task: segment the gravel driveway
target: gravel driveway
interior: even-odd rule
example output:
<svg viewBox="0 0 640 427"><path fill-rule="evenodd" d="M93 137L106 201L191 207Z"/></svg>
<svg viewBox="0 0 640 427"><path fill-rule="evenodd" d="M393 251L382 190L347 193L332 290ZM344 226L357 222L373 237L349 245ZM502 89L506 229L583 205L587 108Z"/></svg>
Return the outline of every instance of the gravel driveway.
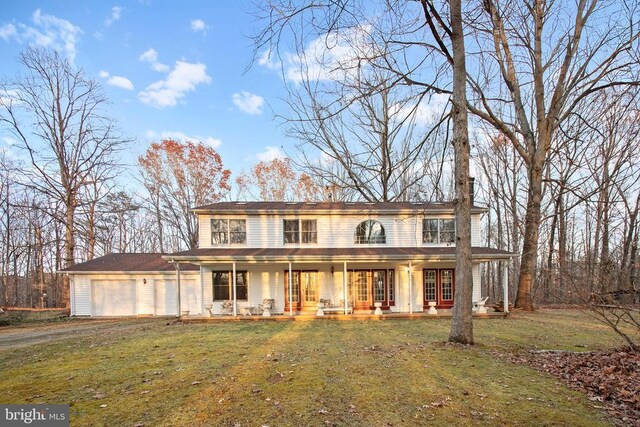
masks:
<svg viewBox="0 0 640 427"><path fill-rule="evenodd" d="M101 332L109 332L118 330L135 329L145 325L169 321L165 318L143 318L145 319L93 320L76 320L61 324L54 324L23 327L12 327L0 328L0 350L52 342L71 337L80 337L90 335L94 335Z"/></svg>

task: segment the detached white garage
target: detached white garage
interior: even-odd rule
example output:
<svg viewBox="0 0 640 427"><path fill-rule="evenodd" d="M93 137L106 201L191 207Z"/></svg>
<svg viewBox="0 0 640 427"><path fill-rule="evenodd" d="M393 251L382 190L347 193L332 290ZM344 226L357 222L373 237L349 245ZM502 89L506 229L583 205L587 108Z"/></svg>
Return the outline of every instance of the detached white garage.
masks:
<svg viewBox="0 0 640 427"><path fill-rule="evenodd" d="M112 254L83 263L62 271L70 276L71 288L71 315L76 316L108 317L131 316L176 316L178 312L177 276L173 265L163 258L161 254ZM180 269L181 307L194 315L202 314L202 289L200 285L199 267L192 264L181 264Z"/></svg>

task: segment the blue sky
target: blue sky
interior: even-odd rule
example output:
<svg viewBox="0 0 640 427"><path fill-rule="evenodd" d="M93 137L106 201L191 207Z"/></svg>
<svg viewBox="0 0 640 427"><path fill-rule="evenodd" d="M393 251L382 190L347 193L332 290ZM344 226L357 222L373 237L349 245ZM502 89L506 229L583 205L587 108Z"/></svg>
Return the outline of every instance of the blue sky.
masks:
<svg viewBox="0 0 640 427"><path fill-rule="evenodd" d="M289 150L293 143L284 139L283 130L273 118L273 110L285 108L279 100L284 89L282 74L270 64L255 65L245 74L245 69L251 60L253 47L248 36L256 31L255 18L250 14L252 1L186 1L134 0L113 2L60 0L56 1L4 0L0 9L0 78L12 77L19 69L16 59L20 51L30 44L46 45L62 51L90 76L101 82L110 101L110 113L117 121L124 134L136 140L123 158L130 166L152 141L166 137L199 139L214 146L234 175L249 168L258 160L271 158L278 146ZM0 129L0 149L8 144Z"/></svg>

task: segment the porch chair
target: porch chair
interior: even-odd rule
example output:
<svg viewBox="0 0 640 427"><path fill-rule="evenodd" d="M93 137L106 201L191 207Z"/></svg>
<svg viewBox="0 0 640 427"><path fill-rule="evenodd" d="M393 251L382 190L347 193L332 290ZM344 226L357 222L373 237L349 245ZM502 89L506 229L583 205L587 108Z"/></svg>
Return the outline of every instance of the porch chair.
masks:
<svg viewBox="0 0 640 427"><path fill-rule="evenodd" d="M259 305L257 310L257 314L262 316L267 317L271 316L274 304L274 299L263 299L263 303Z"/></svg>
<svg viewBox="0 0 640 427"><path fill-rule="evenodd" d="M348 300L347 303L347 312L348 314L352 314L353 312L353 302L350 300ZM345 300L341 299L338 307L344 309L344 301Z"/></svg>
<svg viewBox="0 0 640 427"><path fill-rule="evenodd" d="M487 312L485 305L489 297L485 297L480 300L476 301L473 302L473 311L477 313L478 314L486 314Z"/></svg>
<svg viewBox="0 0 640 427"><path fill-rule="evenodd" d="M221 305L221 315L233 315L233 301L231 300L224 300Z"/></svg>

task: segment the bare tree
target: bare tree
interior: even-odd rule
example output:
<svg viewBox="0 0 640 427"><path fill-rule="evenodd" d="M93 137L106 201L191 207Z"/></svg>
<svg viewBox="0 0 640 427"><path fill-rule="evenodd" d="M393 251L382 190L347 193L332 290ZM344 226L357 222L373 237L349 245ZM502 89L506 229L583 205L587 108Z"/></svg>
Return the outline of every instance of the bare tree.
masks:
<svg viewBox="0 0 640 427"><path fill-rule="evenodd" d="M455 155L455 164L454 173L455 185L456 259L456 289L449 341L465 344L473 344L472 300L473 285L471 247L471 202L469 192L469 171L470 149L466 91L467 70L466 63L464 27L461 0L449 0L449 24L431 1L421 0L426 22L432 30L433 35L444 55L449 61L452 71L451 117L453 129L452 141ZM446 39L441 37L441 33L447 34L451 48L447 48Z"/></svg>
<svg viewBox="0 0 640 427"><path fill-rule="evenodd" d="M29 48L21 54L19 60L26 73L1 84L0 89L4 95L0 99L0 123L20 142L27 153L32 167L24 171L28 178L26 184L49 198L59 201L63 209L54 213L57 220L64 224L64 268L75 264L77 208L82 202L79 197L83 188L90 184L92 171L99 167L112 171L116 166L113 159L114 154L126 141L117 134L112 120L105 116L102 110L106 102L99 83L87 78L82 70L76 69L68 60L61 58L57 52L41 49ZM68 278L64 277L63 298L68 307L69 299Z"/></svg>
<svg viewBox="0 0 640 427"><path fill-rule="evenodd" d="M509 1L485 0L482 5L485 19L475 19L475 75L469 79L473 95L469 103L470 111L490 124L510 141L525 163L528 175L528 189L524 236L516 306L526 310L533 310L532 286L535 280L541 211L543 174L558 130L581 103L587 101L591 95L610 87L638 84L637 50L639 31L636 27L638 6L635 2L621 3L592 0L579 0L574 8L568 8L560 3L537 0Z"/></svg>

